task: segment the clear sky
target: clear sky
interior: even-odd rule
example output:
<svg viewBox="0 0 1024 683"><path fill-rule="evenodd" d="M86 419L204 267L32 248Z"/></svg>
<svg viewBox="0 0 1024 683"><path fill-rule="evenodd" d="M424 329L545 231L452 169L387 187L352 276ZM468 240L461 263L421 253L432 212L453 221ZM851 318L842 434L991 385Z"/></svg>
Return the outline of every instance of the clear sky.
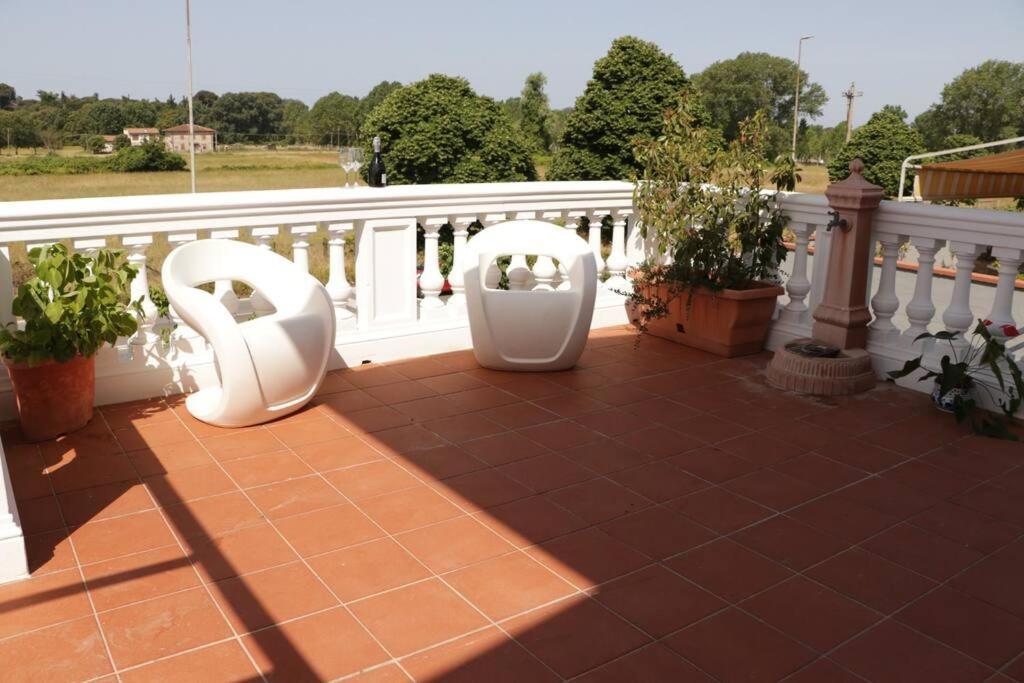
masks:
<svg viewBox="0 0 1024 683"><path fill-rule="evenodd" d="M886 103L897 103L915 116L936 100L943 85L965 68L990 58L1024 61L1024 0L836 1L784 0L587 0L405 0L348 2L344 0L192 0L195 90L267 90L311 103L331 90L362 96L379 80L413 81L435 72L466 76L478 92L501 99L518 93L528 72L543 71L549 78L548 91L553 107L569 106L582 91L596 61L618 35L632 34L654 42L676 57L688 74L743 51L762 51L795 59L799 35L816 35L805 44L803 66L831 98L820 122L832 125L846 117L842 92L853 79L864 93L854 107L858 124ZM0 78L28 97L40 89L106 96L164 97L185 92L184 0L0 0Z"/></svg>

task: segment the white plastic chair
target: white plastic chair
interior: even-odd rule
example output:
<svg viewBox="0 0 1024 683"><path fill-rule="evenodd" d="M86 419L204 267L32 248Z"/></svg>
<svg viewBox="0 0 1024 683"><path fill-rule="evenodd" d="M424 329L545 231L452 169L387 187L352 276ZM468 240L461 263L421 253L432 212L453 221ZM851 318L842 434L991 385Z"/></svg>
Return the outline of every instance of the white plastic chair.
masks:
<svg viewBox="0 0 1024 683"><path fill-rule="evenodd" d="M230 240L210 239L186 243L173 250L162 265L162 280L168 299L178 316L208 341L214 351L222 385L204 388L186 398L188 412L201 421L224 427L240 427L263 423L288 414L302 407L312 398L323 379L334 344L335 328L334 308L324 287L313 276L282 256L249 244ZM255 289L276 309L271 314L239 323L217 298L196 286L217 280L242 281Z"/></svg>
<svg viewBox="0 0 1024 683"><path fill-rule="evenodd" d="M475 358L483 367L507 371L557 371L573 367L583 352L592 320L597 287L596 262L588 243L568 229L546 222L534 220L519 220L497 224L478 233L468 242L465 270L465 293ZM488 267L498 257L523 254L555 258L567 271L568 288L541 288L525 291L506 291L488 287L486 281Z"/></svg>

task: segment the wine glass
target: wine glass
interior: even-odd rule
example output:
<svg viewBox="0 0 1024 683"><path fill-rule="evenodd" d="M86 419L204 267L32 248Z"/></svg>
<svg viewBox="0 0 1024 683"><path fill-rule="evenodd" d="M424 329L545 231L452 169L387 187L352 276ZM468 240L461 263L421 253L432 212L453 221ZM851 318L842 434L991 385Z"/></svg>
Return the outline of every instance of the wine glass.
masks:
<svg viewBox="0 0 1024 683"><path fill-rule="evenodd" d="M350 187L349 176L352 169L350 160L349 159L349 150L352 148L346 147L339 147L339 163L345 174L345 187Z"/></svg>
<svg viewBox="0 0 1024 683"><path fill-rule="evenodd" d="M356 174L356 179L353 185L358 187L358 172L363 164L364 154L362 147L347 147L347 158L350 170Z"/></svg>

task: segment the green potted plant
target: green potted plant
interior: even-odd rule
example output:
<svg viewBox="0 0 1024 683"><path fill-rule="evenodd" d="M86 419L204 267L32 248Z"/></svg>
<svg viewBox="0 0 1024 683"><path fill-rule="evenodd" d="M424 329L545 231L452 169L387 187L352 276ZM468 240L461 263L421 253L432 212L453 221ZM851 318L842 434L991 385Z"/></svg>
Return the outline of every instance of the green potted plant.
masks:
<svg viewBox="0 0 1024 683"><path fill-rule="evenodd" d="M637 144L637 154L643 170L635 185L634 196L642 236L653 241L668 259L648 259L633 271L634 290L628 295L633 319L639 330L725 356L744 355L762 350L781 289L776 270L787 254L782 238L786 221L773 192L765 191L767 120L763 111L742 123L740 138L721 148L718 131L700 124L701 108L691 95L683 93L676 108L666 113L662 137Z"/></svg>
<svg viewBox="0 0 1024 683"><path fill-rule="evenodd" d="M976 433L1015 441L1019 439L1009 428L1013 423L1015 414L1021 405L1024 388L1021 371L1011 355L1006 352L1006 340L1018 336L1019 332L1011 325L995 325L989 320L980 320L972 333L981 343L955 344L960 332L921 333L914 341L929 339L946 342L951 352L942 356L938 370L923 368L924 355L907 361L902 369L887 373L894 381L922 370L919 381L934 380L932 399L938 409L954 414L958 423L968 419ZM978 391L985 391L992 404L998 405L1001 415L986 411L979 406L976 397ZM990 374L994 382L986 381L985 374Z"/></svg>
<svg viewBox="0 0 1024 683"><path fill-rule="evenodd" d="M60 243L32 249L28 256L34 274L19 287L12 306L13 314L22 318L22 324L15 322L0 330L0 350L9 373L24 436L31 441L45 440L83 427L92 417L95 388L94 356L103 343L114 343L118 337L130 336L136 332L140 302L130 302L129 285L138 272L136 266L127 263L121 251L103 249L90 256L70 252Z"/></svg>

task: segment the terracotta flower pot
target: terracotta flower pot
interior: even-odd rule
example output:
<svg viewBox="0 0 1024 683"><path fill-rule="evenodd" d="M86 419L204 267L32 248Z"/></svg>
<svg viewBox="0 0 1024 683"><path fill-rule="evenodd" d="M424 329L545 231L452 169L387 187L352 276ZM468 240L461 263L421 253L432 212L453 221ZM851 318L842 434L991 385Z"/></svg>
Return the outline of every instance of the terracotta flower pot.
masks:
<svg viewBox="0 0 1024 683"><path fill-rule="evenodd" d="M95 388L94 356L84 357L79 355L65 362L52 361L33 367L3 359L9 373L24 437L31 441L43 441L84 427L92 419Z"/></svg>
<svg viewBox="0 0 1024 683"><path fill-rule="evenodd" d="M739 290L728 289L716 292L702 288L695 290L691 299L689 290L684 290L668 304L668 316L649 321L647 332L651 334L726 357L731 357L756 353L763 349L778 298L785 290L779 286L758 282L751 288ZM661 285L657 291L644 292L646 296L664 301L668 299L668 285Z"/></svg>

